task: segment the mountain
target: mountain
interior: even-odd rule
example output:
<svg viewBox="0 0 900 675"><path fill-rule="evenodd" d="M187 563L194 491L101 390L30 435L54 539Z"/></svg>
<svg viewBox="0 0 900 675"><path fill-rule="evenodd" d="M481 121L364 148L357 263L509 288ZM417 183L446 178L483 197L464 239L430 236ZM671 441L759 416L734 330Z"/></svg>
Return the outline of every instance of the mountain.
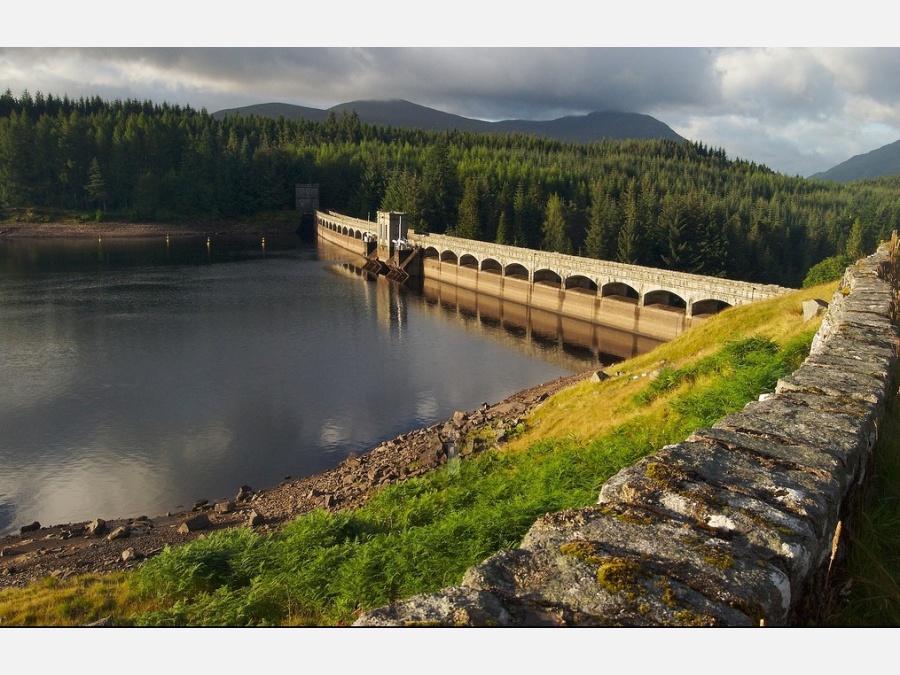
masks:
<svg viewBox="0 0 900 675"><path fill-rule="evenodd" d="M546 136L565 141L588 142L602 138L623 139L656 139L660 138L681 141L686 140L665 124L648 115L610 111L590 113L584 116L568 116L545 122L539 121L515 120L494 123L497 131L517 132Z"/></svg>
<svg viewBox="0 0 900 675"><path fill-rule="evenodd" d="M280 103L259 104L215 112L212 116L218 119L234 114L273 117L283 116L287 119L324 121L330 111L339 116L342 112L355 110L361 121L368 124L440 131L453 129L482 133L520 133L551 138L563 141L588 142L603 139L671 139L679 142L685 140L665 124L649 116L636 113L607 111L578 116L568 116L548 121L518 120L506 120L494 122L468 118L440 111L403 100L380 101L360 100L340 104L326 110Z"/></svg>
<svg viewBox="0 0 900 675"><path fill-rule="evenodd" d="M488 130L490 123L440 111L403 100L379 101L368 101L360 100L340 104L328 109L328 112L333 112L339 116L342 112L355 110L361 121L368 124L409 128L416 128L439 131L456 129L463 131L484 132Z"/></svg>
<svg viewBox="0 0 900 675"><path fill-rule="evenodd" d="M900 175L900 140L899 140L867 153L855 156L843 162L824 172L813 174L810 178L844 183L856 180L892 175Z"/></svg>
<svg viewBox="0 0 900 675"><path fill-rule="evenodd" d="M214 118L221 119L227 116L238 114L245 116L271 117L277 119L280 115L292 120L301 119L313 121L326 121L327 111L314 108L282 103L272 102L270 103L258 104L237 108L220 110L212 114Z"/></svg>

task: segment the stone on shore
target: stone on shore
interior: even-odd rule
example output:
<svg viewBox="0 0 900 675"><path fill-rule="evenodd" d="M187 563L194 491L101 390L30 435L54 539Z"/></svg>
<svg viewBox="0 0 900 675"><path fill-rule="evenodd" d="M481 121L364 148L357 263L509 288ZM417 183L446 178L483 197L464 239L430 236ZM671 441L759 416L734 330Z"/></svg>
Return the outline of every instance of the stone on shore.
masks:
<svg viewBox="0 0 900 675"><path fill-rule="evenodd" d="M113 541L119 539L126 538L130 537L131 533L131 528L125 524L124 526L120 526L114 529L106 538L107 541Z"/></svg>
<svg viewBox="0 0 900 675"><path fill-rule="evenodd" d="M177 528L177 533L186 534L202 530L210 527L211 523L207 514L202 513L186 520Z"/></svg>
<svg viewBox="0 0 900 675"><path fill-rule="evenodd" d="M91 522L88 526L86 531L88 535L103 535L106 531L106 521L102 519L98 518Z"/></svg>

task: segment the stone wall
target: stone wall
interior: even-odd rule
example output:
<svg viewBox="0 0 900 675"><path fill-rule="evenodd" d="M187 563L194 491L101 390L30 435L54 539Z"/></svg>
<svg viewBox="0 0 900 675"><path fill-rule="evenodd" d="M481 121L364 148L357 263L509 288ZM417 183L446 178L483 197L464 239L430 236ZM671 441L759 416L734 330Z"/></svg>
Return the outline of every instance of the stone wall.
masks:
<svg viewBox="0 0 900 675"><path fill-rule="evenodd" d="M887 246L848 269L825 315L807 359L799 369L779 382L776 391L675 445L667 446L614 476L603 486L597 506L545 515L534 524L518 548L502 551L468 570L460 585L366 613L354 625L540 626L794 626L825 586L852 509L871 471L873 449L890 390L897 353L893 248Z"/></svg>

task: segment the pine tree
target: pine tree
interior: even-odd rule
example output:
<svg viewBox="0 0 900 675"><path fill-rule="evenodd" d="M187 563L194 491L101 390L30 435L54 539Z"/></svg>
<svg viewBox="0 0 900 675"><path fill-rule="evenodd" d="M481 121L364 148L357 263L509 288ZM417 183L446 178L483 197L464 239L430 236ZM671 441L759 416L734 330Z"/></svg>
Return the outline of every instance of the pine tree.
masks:
<svg viewBox="0 0 900 675"><path fill-rule="evenodd" d="M503 211L499 215L497 231L494 243L506 245L510 244L509 235L507 224L507 213Z"/></svg>
<svg viewBox="0 0 900 675"><path fill-rule="evenodd" d="M457 236L470 239L480 239L482 232L478 179L471 175L466 180L460 204L455 232Z"/></svg>
<svg viewBox="0 0 900 675"><path fill-rule="evenodd" d="M94 157L91 161L88 173L88 182L85 187L89 200L95 205L100 206L104 212L106 208L107 190L105 181L103 177L97 157Z"/></svg>
<svg viewBox="0 0 900 675"><path fill-rule="evenodd" d="M861 220L857 217L854 221L849 233L845 251L848 256L854 260L861 258L866 255L864 243L864 233Z"/></svg>
<svg viewBox="0 0 900 675"><path fill-rule="evenodd" d="M615 258L618 230L618 210L614 201L605 193L602 184L598 181L592 190L588 219L588 227L585 238L585 251L587 256L598 259L611 260Z"/></svg>
<svg viewBox="0 0 900 675"><path fill-rule="evenodd" d="M567 208L557 193L553 193L548 201L545 218L542 227L543 238L542 242L544 249L566 254L572 254L572 244L568 225Z"/></svg>
<svg viewBox="0 0 900 675"><path fill-rule="evenodd" d="M401 212L405 210L407 173L403 170L396 167L389 175L380 207L380 211L396 211Z"/></svg>
<svg viewBox="0 0 900 675"><path fill-rule="evenodd" d="M622 194L622 201L624 201L624 222L617 239L617 251L616 258L618 262L629 264L636 264L640 262L641 253L640 249L641 241L637 211L637 207L631 183Z"/></svg>

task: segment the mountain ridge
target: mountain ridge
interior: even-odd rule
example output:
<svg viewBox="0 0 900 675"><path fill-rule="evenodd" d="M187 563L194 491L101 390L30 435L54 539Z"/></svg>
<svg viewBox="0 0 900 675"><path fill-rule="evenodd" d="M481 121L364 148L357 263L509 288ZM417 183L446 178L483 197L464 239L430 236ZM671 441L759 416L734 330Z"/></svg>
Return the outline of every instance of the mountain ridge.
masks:
<svg viewBox="0 0 900 675"><path fill-rule="evenodd" d="M825 180L843 183L892 175L900 175L900 140L899 140L868 152L854 156L847 160L836 165L830 169L809 176L810 179Z"/></svg>
<svg viewBox="0 0 900 675"><path fill-rule="evenodd" d="M480 133L520 133L551 138L562 141L582 143L601 140L605 138L616 140L634 139L645 140L662 138L681 142L686 140L664 123L648 115L610 110L593 112L585 115L571 115L549 120L532 120L512 119L492 122L465 117L427 107L402 99L387 100L357 100L339 104L325 110L276 102L220 110L211 115L219 119L234 114L284 118L294 120L325 121L329 113L337 115L355 110L362 123L405 128L417 128L434 131L458 130Z"/></svg>

